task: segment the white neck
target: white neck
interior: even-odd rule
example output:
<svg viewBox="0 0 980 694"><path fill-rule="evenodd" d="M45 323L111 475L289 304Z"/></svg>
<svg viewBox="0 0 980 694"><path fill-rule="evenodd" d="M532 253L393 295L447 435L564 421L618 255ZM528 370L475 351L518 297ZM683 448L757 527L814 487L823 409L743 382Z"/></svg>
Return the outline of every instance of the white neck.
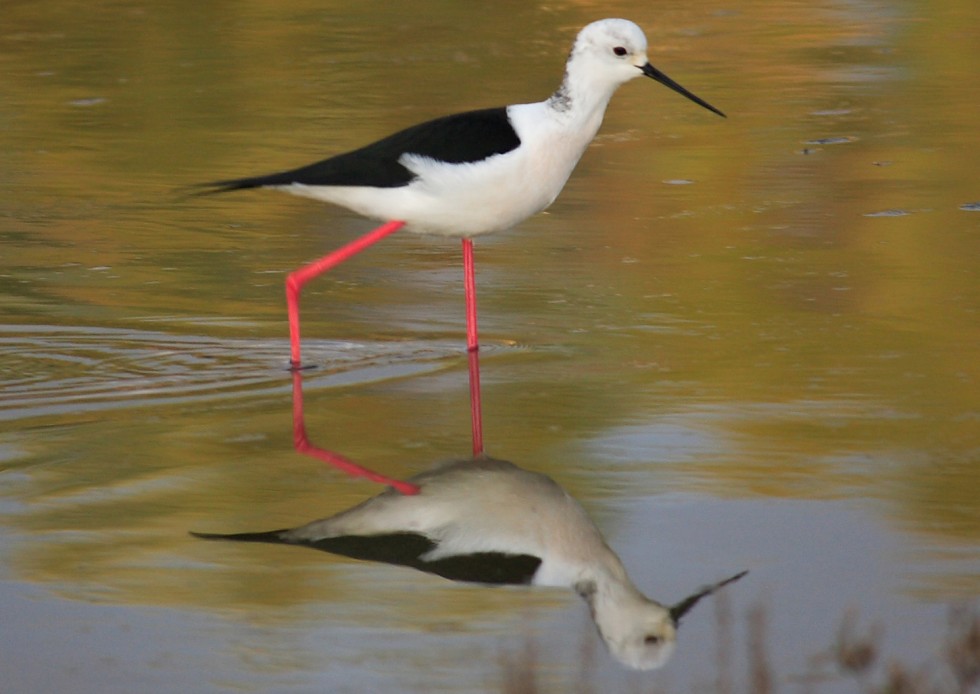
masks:
<svg viewBox="0 0 980 694"><path fill-rule="evenodd" d="M555 116L575 123L579 126L583 123L594 123L593 135L600 125L606 108L612 96L620 85L599 74L588 65L586 59L579 56L574 51L568 60L561 85L549 98L546 103Z"/></svg>

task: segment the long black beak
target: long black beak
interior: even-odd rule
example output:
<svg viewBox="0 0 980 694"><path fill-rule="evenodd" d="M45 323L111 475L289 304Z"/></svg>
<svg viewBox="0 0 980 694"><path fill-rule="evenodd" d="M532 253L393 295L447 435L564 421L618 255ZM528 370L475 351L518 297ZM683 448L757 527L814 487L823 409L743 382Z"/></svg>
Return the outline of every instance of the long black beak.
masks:
<svg viewBox="0 0 980 694"><path fill-rule="evenodd" d="M648 61L641 69L644 75L657 81L678 93L684 96L703 107L723 117L726 117L724 113L692 93L653 66Z"/></svg>
<svg viewBox="0 0 980 694"><path fill-rule="evenodd" d="M680 619L703 598L715 592L726 585L736 581L748 573L748 571L743 571L735 575L722 581L700 589L698 592L688 597L668 609L675 626L679 625Z"/></svg>

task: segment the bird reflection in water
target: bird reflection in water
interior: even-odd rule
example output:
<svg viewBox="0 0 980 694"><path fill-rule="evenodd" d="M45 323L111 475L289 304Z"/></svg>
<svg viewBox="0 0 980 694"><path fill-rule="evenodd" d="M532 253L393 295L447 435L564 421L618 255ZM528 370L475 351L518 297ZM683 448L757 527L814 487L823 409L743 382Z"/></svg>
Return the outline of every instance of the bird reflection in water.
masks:
<svg viewBox="0 0 980 694"><path fill-rule="evenodd" d="M598 631L614 657L633 669L652 669L662 666L673 653L679 621L701 599L745 575L744 571L717 583L702 588L672 606L647 599L632 583L623 565L579 503L549 477L501 460L481 456L443 463L402 483L407 494L393 487L342 513L290 529L229 534L191 533L205 539L271 543L304 546L352 558L407 566L452 580L484 584L572 587L587 603Z"/></svg>

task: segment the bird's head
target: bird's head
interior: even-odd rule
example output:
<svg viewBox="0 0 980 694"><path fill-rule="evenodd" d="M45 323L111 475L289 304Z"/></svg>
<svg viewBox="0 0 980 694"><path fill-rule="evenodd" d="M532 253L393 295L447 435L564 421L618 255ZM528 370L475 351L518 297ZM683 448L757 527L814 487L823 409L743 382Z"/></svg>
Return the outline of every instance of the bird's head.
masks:
<svg viewBox="0 0 980 694"><path fill-rule="evenodd" d="M671 616L669 608L646 598L634 590L614 590L585 596L589 604L597 628L611 655L627 667L639 670L649 670L661 667L671 658L676 642L676 624Z"/></svg>
<svg viewBox="0 0 980 694"><path fill-rule="evenodd" d="M625 582L587 583L577 585L576 589L588 603L597 628L612 655L623 664L636 670L649 670L661 667L669 660L674 651L681 618L703 598L714 593L722 587L739 579L747 573L743 571L723 581L704 587L672 606L666 606L645 597L630 584Z"/></svg>
<svg viewBox="0 0 980 694"><path fill-rule="evenodd" d="M644 76L651 78L709 110L724 117L724 113L687 90L651 64L647 56L647 40L643 31L633 22L623 19L604 19L592 23L583 28L577 36L569 61L569 71L577 71L592 78L590 81L606 83L611 91L620 85L637 77Z"/></svg>

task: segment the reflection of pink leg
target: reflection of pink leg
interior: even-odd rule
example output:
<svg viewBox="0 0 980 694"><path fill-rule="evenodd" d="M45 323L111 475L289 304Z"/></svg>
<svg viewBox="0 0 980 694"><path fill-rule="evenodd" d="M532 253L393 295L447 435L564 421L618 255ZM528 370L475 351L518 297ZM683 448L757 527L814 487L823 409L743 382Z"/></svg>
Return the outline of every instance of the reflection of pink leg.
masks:
<svg viewBox="0 0 980 694"><path fill-rule="evenodd" d="M479 364L479 350L468 351L469 367L470 393L473 456L479 456L483 454L482 416Z"/></svg>
<svg viewBox="0 0 980 694"><path fill-rule="evenodd" d="M464 238L462 242L463 247L465 303L467 334L467 346L469 361L470 398L473 453L477 456L483 454L482 412L480 379L479 368L479 353L475 278L472 239Z"/></svg>
<svg viewBox="0 0 980 694"><path fill-rule="evenodd" d="M354 477L362 477L374 482L390 486L405 495L414 495L419 493L420 488L414 484L390 478L358 465L342 455L317 447L310 442L306 432L304 414L302 390L302 374L297 370L293 370L293 425L294 445L297 452L318 459L347 474Z"/></svg>
<svg viewBox="0 0 980 694"><path fill-rule="evenodd" d="M301 368L299 308L299 298L303 285L312 279L320 275L404 226L403 221L391 221L321 258L292 272L287 276L286 283L287 307L290 333L291 351L290 367L294 370Z"/></svg>

